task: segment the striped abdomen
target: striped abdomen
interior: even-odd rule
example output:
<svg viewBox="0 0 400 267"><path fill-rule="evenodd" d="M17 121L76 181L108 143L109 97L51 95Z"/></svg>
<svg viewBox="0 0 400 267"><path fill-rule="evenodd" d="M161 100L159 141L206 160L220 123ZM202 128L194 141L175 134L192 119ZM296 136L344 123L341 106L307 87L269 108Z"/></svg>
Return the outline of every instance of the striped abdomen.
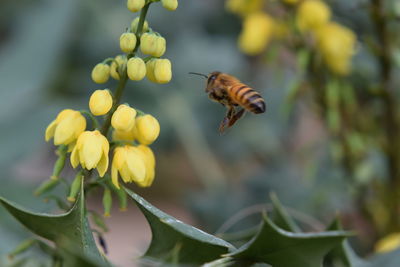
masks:
<svg viewBox="0 0 400 267"><path fill-rule="evenodd" d="M246 109L246 110L251 112L257 114L265 112L265 108L266 108L264 99L261 96L258 92L253 89L242 83L237 83L233 85L232 85L228 91L230 96L234 102Z"/></svg>

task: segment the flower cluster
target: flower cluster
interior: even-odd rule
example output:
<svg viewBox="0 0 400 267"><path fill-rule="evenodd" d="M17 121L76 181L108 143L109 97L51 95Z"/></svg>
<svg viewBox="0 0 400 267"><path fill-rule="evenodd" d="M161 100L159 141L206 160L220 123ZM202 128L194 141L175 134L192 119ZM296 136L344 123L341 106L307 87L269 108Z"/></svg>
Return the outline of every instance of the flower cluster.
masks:
<svg viewBox="0 0 400 267"><path fill-rule="evenodd" d="M68 155L73 168L82 167L72 183L68 200L74 201L82 182L87 182L84 179L95 174L91 171L96 169L99 177L105 177L98 183L105 187L103 202L105 210L105 215L109 215L111 206L111 189L120 194L125 194L119 183L119 176L126 183L133 182L142 187L148 187L152 185L155 175L155 157L150 145L158 138L160 131L160 126L156 118L132 107L128 104L120 104L121 95L128 80L139 81L146 77L152 82L159 83L167 83L172 79L171 61L162 57L166 51L166 39L150 28L145 16L149 7L154 1L136 0L127 0L127 7L130 11L135 12L141 11L141 15L133 20L130 24L129 30L121 35L119 41L119 47L124 54L118 55L113 58L108 58L94 66L91 75L92 80L99 84L107 83L111 77L119 82L115 91L107 89L100 89L93 92L89 100L89 111L84 110L80 111L69 109L62 110L46 129L45 136L46 141L54 138L54 144L59 147L57 151L59 158L55 165L51 181L46 182L37 190L37 194L41 194L55 185L64 166L65 161ZM177 0L161 0L162 5L168 10L175 10L178 5ZM144 56L138 56L139 50Z"/></svg>
<svg viewBox="0 0 400 267"><path fill-rule="evenodd" d="M266 51L268 44L273 40L279 40L288 35L291 25L295 25L292 30L292 35L301 34L302 38L311 36L313 41L312 46L319 54L328 68L334 73L341 75L345 75L349 73L351 68L351 59L354 52L354 48L356 40L355 34L349 29L337 23L331 21L331 9L321 0L281 0L288 11L295 10L295 24L287 20L287 15L280 18L274 18L267 13L265 9L263 0L226 0L226 7L229 11L238 15L243 19L243 27L238 39L238 45L241 51L249 55L257 55Z"/></svg>

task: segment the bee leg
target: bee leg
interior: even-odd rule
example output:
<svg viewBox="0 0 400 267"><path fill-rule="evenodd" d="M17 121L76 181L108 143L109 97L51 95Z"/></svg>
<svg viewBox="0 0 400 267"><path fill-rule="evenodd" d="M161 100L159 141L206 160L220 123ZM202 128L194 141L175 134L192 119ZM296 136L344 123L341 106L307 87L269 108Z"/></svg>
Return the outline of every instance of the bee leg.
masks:
<svg viewBox="0 0 400 267"><path fill-rule="evenodd" d="M228 107L228 110L226 115L220 124L219 131L222 134L224 132L225 128L229 127L230 122L235 113L235 111L234 107L230 107L232 106Z"/></svg>
<svg viewBox="0 0 400 267"><path fill-rule="evenodd" d="M243 109L240 110L234 114L233 115L229 121L228 127L230 127L235 124L237 120L238 120L242 117L245 112L245 109L241 108Z"/></svg>

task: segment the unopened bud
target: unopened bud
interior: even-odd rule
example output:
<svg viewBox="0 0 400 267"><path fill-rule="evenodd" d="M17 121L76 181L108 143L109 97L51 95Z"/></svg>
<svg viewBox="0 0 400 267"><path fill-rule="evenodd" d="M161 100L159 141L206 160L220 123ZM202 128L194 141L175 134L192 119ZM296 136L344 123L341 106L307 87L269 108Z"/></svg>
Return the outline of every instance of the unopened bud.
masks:
<svg viewBox="0 0 400 267"><path fill-rule="evenodd" d="M153 56L154 57L160 57L165 53L166 49L166 42L165 38L162 37L152 33L143 33L141 37L141 41L140 46L142 53Z"/></svg>
<svg viewBox="0 0 400 267"><path fill-rule="evenodd" d="M129 78L130 79L136 81L142 80L146 75L146 65L144 61L141 58L137 57L132 57L134 58L130 58L127 63L127 74Z"/></svg>
<svg viewBox="0 0 400 267"><path fill-rule="evenodd" d="M90 110L93 115L98 116L107 114L110 110L112 106L113 102L113 99L109 91L110 90L105 89L103 90L96 90L91 96L89 102L89 106Z"/></svg>
<svg viewBox="0 0 400 267"><path fill-rule="evenodd" d="M178 1L176 0L161 0L163 7L167 9L168 10L173 11L177 9L178 5Z"/></svg>
<svg viewBox="0 0 400 267"><path fill-rule="evenodd" d="M145 4L145 0L127 0L127 8L132 12L137 12L141 10Z"/></svg>
<svg viewBox="0 0 400 267"><path fill-rule="evenodd" d="M135 49L137 41L136 35L133 33L123 33L120 37L120 47L123 52L128 53L132 52Z"/></svg>
<svg viewBox="0 0 400 267"><path fill-rule="evenodd" d="M132 129L135 123L135 118L137 113L136 110L128 106L129 105L121 104L117 109L112 116L111 123L114 129L118 130L119 131L128 131Z"/></svg>
<svg viewBox="0 0 400 267"><path fill-rule="evenodd" d="M135 137L141 144L148 145L152 143L156 140L159 135L160 131L160 126L156 118L148 114L147 115L141 116L136 119L136 121L134 129L134 133Z"/></svg>
<svg viewBox="0 0 400 267"><path fill-rule="evenodd" d="M120 55L118 55L114 60L111 65L110 69L110 73L113 78L117 80L121 79L120 78L120 72L123 71L124 67L124 65L126 62L126 57L124 57Z"/></svg>
<svg viewBox="0 0 400 267"><path fill-rule="evenodd" d="M102 63L98 63L93 69L91 74L92 80L96 83L101 84L107 82L110 76L110 66L106 64Z"/></svg>
<svg viewBox="0 0 400 267"><path fill-rule="evenodd" d="M131 30L133 33L137 33L138 25L140 17L138 17L134 19L131 23ZM141 34L143 32L147 32L149 30L149 26L147 21L145 19L142 30Z"/></svg>

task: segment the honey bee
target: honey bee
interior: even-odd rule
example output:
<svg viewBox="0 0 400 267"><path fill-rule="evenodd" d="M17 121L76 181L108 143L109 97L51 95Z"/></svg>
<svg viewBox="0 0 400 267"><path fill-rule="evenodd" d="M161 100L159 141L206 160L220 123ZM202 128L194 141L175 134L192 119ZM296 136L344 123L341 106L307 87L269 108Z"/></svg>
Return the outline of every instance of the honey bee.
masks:
<svg viewBox="0 0 400 267"><path fill-rule="evenodd" d="M220 103L228 109L224 118L220 124L219 131L222 134L226 128L233 126L243 115L247 111L257 114L264 113L266 108L264 99L262 97L259 93L245 84L244 84L234 76L216 71L215 71L207 75L199 73L190 72L190 74L200 75L207 79L207 84L205 90L211 100ZM238 111L235 107L239 107Z"/></svg>

